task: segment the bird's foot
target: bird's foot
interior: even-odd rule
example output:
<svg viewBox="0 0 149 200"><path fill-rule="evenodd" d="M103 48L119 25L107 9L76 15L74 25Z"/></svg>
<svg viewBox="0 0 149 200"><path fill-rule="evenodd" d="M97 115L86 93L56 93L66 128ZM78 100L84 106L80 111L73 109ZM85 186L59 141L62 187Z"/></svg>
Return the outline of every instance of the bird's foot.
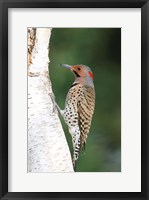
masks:
<svg viewBox="0 0 149 200"><path fill-rule="evenodd" d="M55 97L53 93L50 93L50 96L53 104L53 108L52 113L55 113L57 110L57 105L55 101Z"/></svg>

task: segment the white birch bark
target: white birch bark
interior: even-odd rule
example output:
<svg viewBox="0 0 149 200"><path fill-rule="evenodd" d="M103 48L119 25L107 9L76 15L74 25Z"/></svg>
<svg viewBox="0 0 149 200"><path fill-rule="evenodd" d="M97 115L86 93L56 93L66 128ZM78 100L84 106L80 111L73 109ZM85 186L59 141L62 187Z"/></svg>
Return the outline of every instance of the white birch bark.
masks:
<svg viewBox="0 0 149 200"><path fill-rule="evenodd" d="M49 60L48 56L49 50L49 44L51 32L51 28L36 28L34 47L31 53L31 59L30 64L28 68L28 126L28 172L73 172L73 168L69 149L57 112L53 112L53 104L49 95L52 91L51 83L48 74L48 66Z"/></svg>

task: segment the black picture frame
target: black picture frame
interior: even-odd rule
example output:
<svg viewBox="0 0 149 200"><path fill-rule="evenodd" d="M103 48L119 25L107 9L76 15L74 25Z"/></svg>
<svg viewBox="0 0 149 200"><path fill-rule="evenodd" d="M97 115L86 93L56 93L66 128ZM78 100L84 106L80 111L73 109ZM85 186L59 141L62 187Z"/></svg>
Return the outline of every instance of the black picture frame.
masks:
<svg viewBox="0 0 149 200"><path fill-rule="evenodd" d="M3 199L52 199L57 198L65 199L63 198L72 199L91 199L95 198L100 199L124 199L122 200L133 198L136 200L142 200L149 199L148 189L149 175L148 171L149 163L149 149L148 145L149 141L148 132L148 116L149 106L148 102L149 88L148 89L149 81L149 56L148 52L149 46L149 4L148 0L82 0L0 0L0 13L1 15L0 20L1 34L0 36L2 45L0 49L0 82L0 138L0 198ZM51 192L8 192L8 97L9 99L8 90L8 24L8 8L141 8L141 192L97 192L93 193L89 192L88 193L80 192L82 193L77 192L73 193L67 192L61 192L57 193Z"/></svg>

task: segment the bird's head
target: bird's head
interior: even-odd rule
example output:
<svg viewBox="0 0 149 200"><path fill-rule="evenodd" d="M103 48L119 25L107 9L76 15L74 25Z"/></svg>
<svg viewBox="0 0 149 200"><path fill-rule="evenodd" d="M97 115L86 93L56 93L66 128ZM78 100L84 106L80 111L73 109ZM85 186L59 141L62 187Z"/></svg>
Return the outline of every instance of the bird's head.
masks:
<svg viewBox="0 0 149 200"><path fill-rule="evenodd" d="M85 65L80 64L78 65L73 65L73 66L65 64L60 64L60 66L66 68L70 71L75 75L75 82L78 82L85 85L89 85L92 86L93 84L93 74L90 68L91 67L89 67Z"/></svg>

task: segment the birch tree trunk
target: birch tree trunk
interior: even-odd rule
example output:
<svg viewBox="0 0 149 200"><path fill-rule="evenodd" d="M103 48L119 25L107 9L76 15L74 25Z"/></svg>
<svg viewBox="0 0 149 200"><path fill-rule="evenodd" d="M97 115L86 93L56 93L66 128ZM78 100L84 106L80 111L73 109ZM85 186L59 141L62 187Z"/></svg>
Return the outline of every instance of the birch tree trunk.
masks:
<svg viewBox="0 0 149 200"><path fill-rule="evenodd" d="M29 28L28 31L28 172L73 172L73 168L69 149L57 112L53 112L53 104L50 97L50 93L52 93L51 81L50 81L48 69L49 59L48 55L49 53L49 44L51 33L51 28Z"/></svg>

